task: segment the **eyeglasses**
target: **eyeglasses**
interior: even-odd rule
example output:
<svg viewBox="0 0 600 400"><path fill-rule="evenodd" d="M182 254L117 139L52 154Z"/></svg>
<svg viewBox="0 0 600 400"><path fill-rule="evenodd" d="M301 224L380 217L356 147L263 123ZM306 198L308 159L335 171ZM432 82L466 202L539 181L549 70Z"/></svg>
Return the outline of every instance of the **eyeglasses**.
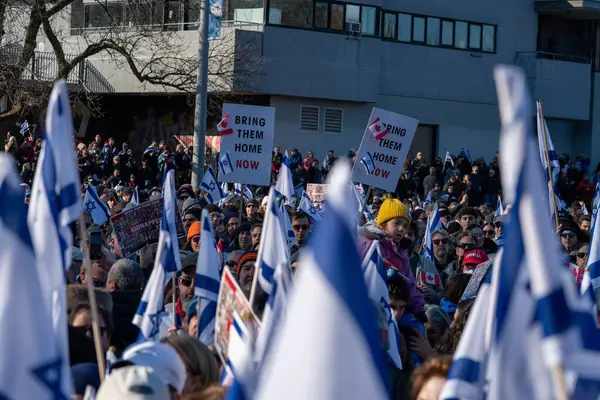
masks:
<svg viewBox="0 0 600 400"><path fill-rule="evenodd" d="M495 231L490 229L491 230L483 230L484 236L489 237L491 237L495 236Z"/></svg>
<svg viewBox="0 0 600 400"><path fill-rule="evenodd" d="M191 238L192 242L197 243L201 242L200 241L200 236L198 235Z"/></svg>
<svg viewBox="0 0 600 400"><path fill-rule="evenodd" d="M573 232L567 231L569 232L562 232L560 236L563 238L573 238L575 237L575 233Z"/></svg>
<svg viewBox="0 0 600 400"><path fill-rule="evenodd" d="M576 255L578 258L583 259L587 257L588 255L588 253L584 252L578 252Z"/></svg>
<svg viewBox="0 0 600 400"><path fill-rule="evenodd" d="M436 245L446 244L450 241L446 238L442 238L444 239L437 239L433 240L433 244Z"/></svg>
<svg viewBox="0 0 600 400"><path fill-rule="evenodd" d="M192 278L185 276L187 277L181 277L180 280L181 284L186 287L190 287L191 286L193 281Z"/></svg>
<svg viewBox="0 0 600 400"><path fill-rule="evenodd" d="M475 245L472 243L462 243L457 246L457 247L464 250L470 249L470 248Z"/></svg>
<svg viewBox="0 0 600 400"><path fill-rule="evenodd" d="M309 230L309 225L293 225L292 228L295 231L299 231L303 230L304 231Z"/></svg>

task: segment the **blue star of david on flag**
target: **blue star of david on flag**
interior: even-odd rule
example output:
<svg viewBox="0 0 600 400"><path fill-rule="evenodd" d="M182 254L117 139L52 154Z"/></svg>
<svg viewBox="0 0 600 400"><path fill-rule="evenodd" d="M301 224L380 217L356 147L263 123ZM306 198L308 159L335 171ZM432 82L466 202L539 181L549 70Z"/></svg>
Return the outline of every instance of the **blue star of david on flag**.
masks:
<svg viewBox="0 0 600 400"><path fill-rule="evenodd" d="M370 152L367 152L360 161L366 172L369 176L375 169L375 165L374 160Z"/></svg>

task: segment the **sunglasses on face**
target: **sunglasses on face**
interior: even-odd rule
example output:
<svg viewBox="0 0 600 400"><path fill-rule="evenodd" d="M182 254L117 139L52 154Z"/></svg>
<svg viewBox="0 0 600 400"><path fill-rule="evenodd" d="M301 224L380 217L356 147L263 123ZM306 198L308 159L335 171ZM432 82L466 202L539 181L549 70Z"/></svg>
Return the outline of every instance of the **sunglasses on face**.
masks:
<svg viewBox="0 0 600 400"><path fill-rule="evenodd" d="M573 232L563 232L562 234L561 232L561 237L564 238L573 238L575 237L575 233Z"/></svg>
<svg viewBox="0 0 600 400"><path fill-rule="evenodd" d="M578 258L583 259L587 257L588 255L588 253L584 252L579 252L576 254Z"/></svg>
<svg viewBox="0 0 600 400"><path fill-rule="evenodd" d="M187 277L181 277L180 281L182 285L186 287L190 287L192 285L192 281L193 281L191 278L186 276Z"/></svg>
<svg viewBox="0 0 600 400"><path fill-rule="evenodd" d="M461 243L463 244L459 244L457 247L464 250L470 249L470 248L475 245L474 244L468 243Z"/></svg>
<svg viewBox="0 0 600 400"><path fill-rule="evenodd" d="M446 244L450 241L448 239L444 238L442 239L437 239L433 240L434 245L437 245Z"/></svg>
<svg viewBox="0 0 600 400"><path fill-rule="evenodd" d="M483 231L484 235L485 236L486 236L490 237L495 236L495 231L493 230L485 230Z"/></svg>
<svg viewBox="0 0 600 400"><path fill-rule="evenodd" d="M293 225L292 228L295 231L299 231L303 230L305 231L309 229L309 225Z"/></svg>
<svg viewBox="0 0 600 400"><path fill-rule="evenodd" d="M197 243L201 242L200 241L200 236L198 235L191 238L192 242Z"/></svg>

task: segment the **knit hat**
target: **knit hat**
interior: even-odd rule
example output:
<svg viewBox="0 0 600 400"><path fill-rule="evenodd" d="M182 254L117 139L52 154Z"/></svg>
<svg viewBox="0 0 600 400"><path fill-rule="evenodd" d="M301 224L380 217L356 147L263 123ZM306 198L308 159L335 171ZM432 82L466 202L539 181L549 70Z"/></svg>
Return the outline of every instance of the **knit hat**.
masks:
<svg viewBox="0 0 600 400"><path fill-rule="evenodd" d="M242 265L247 262L250 261L256 261L257 257L257 251L249 251L245 253L240 257L240 258L235 269L236 274L240 270Z"/></svg>
<svg viewBox="0 0 600 400"><path fill-rule="evenodd" d="M182 206L182 210L184 213L189 209L195 206L201 205L200 204L200 202L196 199L192 197L188 197L183 203Z"/></svg>
<svg viewBox="0 0 600 400"><path fill-rule="evenodd" d="M199 235L200 235L201 230L201 226L199 221L195 221L197 222L193 222L188 231L187 238L187 240L189 240L193 237Z"/></svg>
<svg viewBox="0 0 600 400"><path fill-rule="evenodd" d="M386 222L392 219L397 218L403 218L410 222L410 217L408 213L408 207L401 202L400 200L396 199L386 199L382 204L379 209L377 217L377 224L382 225Z"/></svg>

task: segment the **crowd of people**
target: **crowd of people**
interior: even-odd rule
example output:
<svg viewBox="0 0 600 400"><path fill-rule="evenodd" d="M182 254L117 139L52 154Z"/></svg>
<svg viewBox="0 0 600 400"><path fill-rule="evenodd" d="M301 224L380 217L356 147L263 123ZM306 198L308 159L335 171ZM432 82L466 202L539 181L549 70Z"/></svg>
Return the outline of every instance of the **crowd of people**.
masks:
<svg viewBox="0 0 600 400"><path fill-rule="evenodd" d="M252 196L233 196L220 207L207 201L201 191L195 191L189 183L191 175L191 149L180 145L174 151L164 143L152 143L142 154L134 154L126 142L117 147L114 139L97 136L89 143L76 139L78 165L84 194L88 185L93 185L114 216L128 209L134 189L138 189L140 203L161 197L162 176L170 169L176 169L177 197L185 232L179 243L182 269L178 274L175 286L166 284L164 296L165 308L173 310L179 323L160 343L138 343L139 330L132 321L154 264L156 245L149 245L132 255L122 253L109 221L102 228L102 256L92 262L91 277L83 267L83 246L73 249L72 269L67 273L70 353L75 392L82 399L88 384L99 390L97 399L129 399L132 382L151 389L155 399L222 399L227 394L219 379L222 362L213 349L197 341L198 321L194 292L195 269L200 248L201 216L203 208L209 212L216 241L223 252L223 264L230 268L246 297L250 296L269 187L249 186ZM393 399L437 399L474 300L463 296L474 270L483 263L491 263L503 243L503 225L509 214L496 212L503 196L498 165L501 159L498 154L488 163L482 158L472 159L463 151L451 160L434 159L430 164L421 152L406 160L395 193L386 193L374 188L366 200L371 218L365 218L358 230L358 250L363 258L374 240L379 241L385 263L390 304L399 327L402 370L389 363ZM558 232L566 260L577 280L588 258L591 204L600 175L600 164L590 178L590 159L582 155L573 160L565 156L560 158L559 196L569 205L568 210L558 210ZM271 181L275 184L283 162L288 163L295 186L323 182L338 158L332 150L320 161L309 150L304 157L297 149L290 149L286 158L277 145L273 150ZM21 173L27 202L41 146L41 139L9 136L4 151L13 155ZM110 376L100 385L91 325L92 314L85 285L90 279L95 286L103 351L116 356ZM298 261L313 232L321 228L315 220L292 205L287 207L294 236L290 252L292 269L301 268ZM433 251L432 258L423 253L425 230L434 211L439 213L442 228L431 232ZM259 293L253 306L259 318L267 300L265 293ZM354 162L357 153L351 149L344 157ZM381 328L385 331L389 325L382 311ZM98 227L87 227L87 234Z"/></svg>

